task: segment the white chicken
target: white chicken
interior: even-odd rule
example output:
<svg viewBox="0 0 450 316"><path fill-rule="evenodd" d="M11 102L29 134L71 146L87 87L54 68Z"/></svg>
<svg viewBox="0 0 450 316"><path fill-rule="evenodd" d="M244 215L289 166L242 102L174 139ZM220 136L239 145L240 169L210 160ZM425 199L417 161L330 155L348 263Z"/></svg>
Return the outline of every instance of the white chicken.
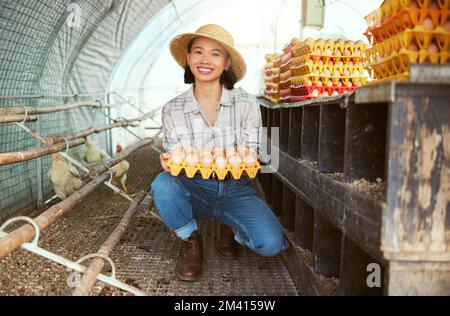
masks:
<svg viewBox="0 0 450 316"><path fill-rule="evenodd" d="M77 169L71 165L71 163L66 162L64 158L60 153L52 154L52 165L48 173L48 178L51 182L54 188L56 194L62 201L68 197L78 190L83 186L83 182Z"/></svg>
<svg viewBox="0 0 450 316"><path fill-rule="evenodd" d="M127 172L130 166L129 162L125 161L127 160L123 160L111 168L114 172L114 175L113 180L115 183L120 182L124 191L128 194L129 193L125 183L126 183L127 176ZM120 153L122 150L122 146L119 144L117 144L116 149L116 155Z"/></svg>
<svg viewBox="0 0 450 316"><path fill-rule="evenodd" d="M104 162L112 158L104 151L105 150L100 149L88 138L86 138L85 146L86 150L85 156L84 159L87 163L89 166L98 163Z"/></svg>

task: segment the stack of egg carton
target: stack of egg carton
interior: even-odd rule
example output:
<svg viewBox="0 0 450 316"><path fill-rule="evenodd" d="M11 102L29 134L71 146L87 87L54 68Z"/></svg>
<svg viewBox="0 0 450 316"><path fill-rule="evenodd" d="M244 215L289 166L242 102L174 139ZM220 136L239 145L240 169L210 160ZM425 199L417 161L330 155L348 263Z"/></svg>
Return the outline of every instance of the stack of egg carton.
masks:
<svg viewBox="0 0 450 316"><path fill-rule="evenodd" d="M449 56L450 52L450 0L387 0L376 10L365 17L368 27L365 35L373 46L366 51L369 67L369 71L374 81L379 82L391 80L407 80L409 76L409 64L424 63L440 64L450 62Z"/></svg>
<svg viewBox="0 0 450 316"><path fill-rule="evenodd" d="M291 92L291 67L292 49L298 46L299 42L299 38L293 38L283 49L283 53L281 57L280 76L280 82L279 86L280 90L280 102L290 102Z"/></svg>
<svg viewBox="0 0 450 316"><path fill-rule="evenodd" d="M350 91L354 91L356 88L366 84L368 75L365 69L365 58L364 51L369 47L361 41L348 41L341 39L337 40L313 39L309 38L304 41L297 44L297 47L293 48L291 52L291 102L302 101L313 98L338 95Z"/></svg>
<svg viewBox="0 0 450 316"><path fill-rule="evenodd" d="M266 62L264 69L265 74L264 79L265 88L264 91L264 95L266 99L273 103L280 103L280 93L279 86L281 78L280 79L281 54L268 54L265 56Z"/></svg>

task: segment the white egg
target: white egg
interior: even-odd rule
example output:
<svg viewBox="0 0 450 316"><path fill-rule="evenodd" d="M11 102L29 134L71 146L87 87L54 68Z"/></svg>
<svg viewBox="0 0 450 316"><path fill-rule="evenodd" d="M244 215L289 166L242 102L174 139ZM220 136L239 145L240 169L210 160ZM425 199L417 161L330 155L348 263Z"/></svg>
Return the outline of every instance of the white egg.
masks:
<svg viewBox="0 0 450 316"><path fill-rule="evenodd" d="M222 169L224 169L226 167L227 161L224 156L223 156L220 155L215 158L215 163L217 167L217 168Z"/></svg>
<svg viewBox="0 0 450 316"><path fill-rule="evenodd" d="M175 153L171 154L171 159L173 162L173 163L177 165L181 163L184 159L184 155L185 154L181 155L178 153Z"/></svg>
<svg viewBox="0 0 450 316"><path fill-rule="evenodd" d="M237 154L232 154L228 159L228 161L233 168L239 168L239 167L242 162L242 161L241 157Z"/></svg>
<svg viewBox="0 0 450 316"><path fill-rule="evenodd" d="M257 161L255 157L256 154L250 152L246 154L243 159L244 163L248 165L252 165Z"/></svg>
<svg viewBox="0 0 450 316"><path fill-rule="evenodd" d="M236 151L234 147L228 147L226 150L225 154L227 158L236 153Z"/></svg>
<svg viewBox="0 0 450 316"><path fill-rule="evenodd" d="M202 167L208 168L213 162L213 155L212 157L211 153L208 152L203 154L202 155L200 159Z"/></svg>
<svg viewBox="0 0 450 316"><path fill-rule="evenodd" d="M186 164L190 166L194 166L199 162L199 158L198 154L194 152L191 152L187 154L185 158Z"/></svg>
<svg viewBox="0 0 450 316"><path fill-rule="evenodd" d="M244 153L248 150L246 146L244 144L240 144L239 146L238 144L237 151L239 154Z"/></svg>

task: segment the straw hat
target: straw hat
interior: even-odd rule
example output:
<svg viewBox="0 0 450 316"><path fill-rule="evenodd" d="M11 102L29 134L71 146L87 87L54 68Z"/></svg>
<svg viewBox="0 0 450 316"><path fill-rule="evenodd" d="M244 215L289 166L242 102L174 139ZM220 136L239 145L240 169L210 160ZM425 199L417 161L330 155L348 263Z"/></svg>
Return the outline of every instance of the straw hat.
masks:
<svg viewBox="0 0 450 316"><path fill-rule="evenodd" d="M246 72L246 65L244 59L234 47L234 41L230 33L218 25L212 24L208 24L201 27L194 33L184 33L173 38L170 44L170 51L177 63L184 69L187 63L188 44L196 37L205 37L216 41L226 49L230 56L231 62L231 66L235 74L238 81L242 79Z"/></svg>

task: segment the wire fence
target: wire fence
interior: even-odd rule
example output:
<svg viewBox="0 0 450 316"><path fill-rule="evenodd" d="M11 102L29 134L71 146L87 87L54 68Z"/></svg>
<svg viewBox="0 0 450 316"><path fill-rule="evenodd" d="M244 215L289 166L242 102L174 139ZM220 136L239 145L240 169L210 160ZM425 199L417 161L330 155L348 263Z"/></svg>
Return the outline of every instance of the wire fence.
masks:
<svg viewBox="0 0 450 316"><path fill-rule="evenodd" d="M140 1L120 0L91 1L87 0L0 0L0 97L0 107L19 106L23 104L27 106L46 107L82 101L91 101L101 100L104 104L108 101L104 92L108 87L108 81L123 52L146 22L161 8L169 2L165 0L144 0ZM34 206L36 202L52 192L52 187L47 177L51 164L51 157L47 156L29 161L0 167L0 221L28 206ZM108 124L107 109L82 108L61 112L39 115L37 122L27 122L26 126L43 136L64 135ZM0 125L0 153L26 151L43 145L15 124ZM111 131L93 135L92 139L100 148L111 151ZM80 159L84 149L80 147L69 150L69 154L76 159ZM36 96L31 98L23 97L12 100L4 96ZM131 113L124 116L129 119L135 112L124 110ZM63 97L76 94L76 97Z"/></svg>

